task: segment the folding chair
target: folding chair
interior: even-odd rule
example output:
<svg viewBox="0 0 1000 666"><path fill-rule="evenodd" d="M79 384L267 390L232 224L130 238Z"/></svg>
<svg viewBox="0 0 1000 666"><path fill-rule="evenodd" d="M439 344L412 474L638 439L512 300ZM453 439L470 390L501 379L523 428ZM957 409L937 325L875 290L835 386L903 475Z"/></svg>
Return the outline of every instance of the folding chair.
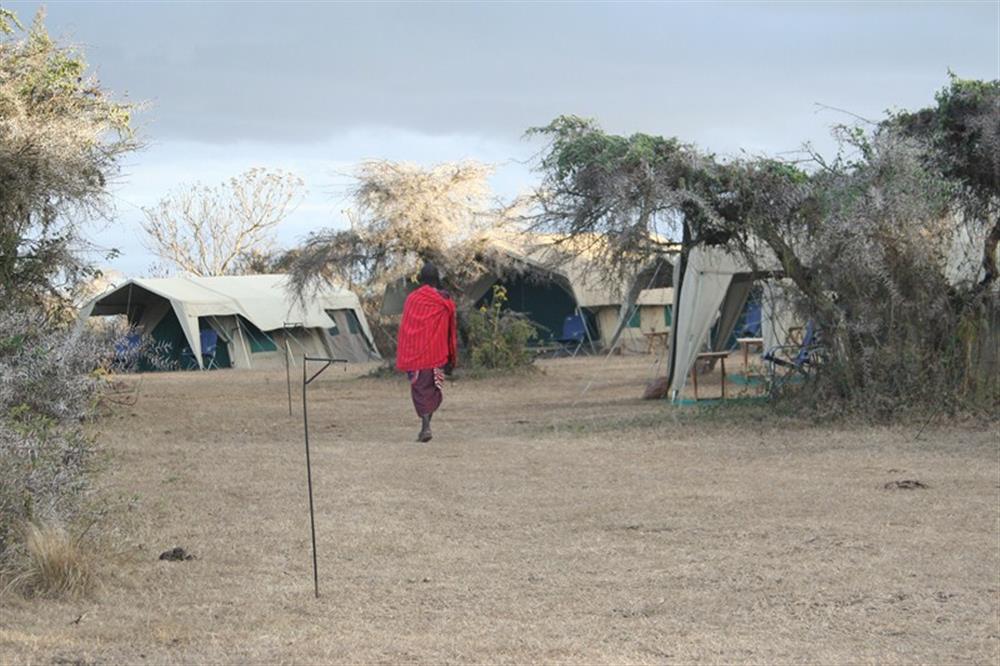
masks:
<svg viewBox="0 0 1000 666"><path fill-rule="evenodd" d="M744 321L742 326L738 333L739 337L760 337L761 333L762 319L762 310L759 304L755 303L748 307Z"/></svg>
<svg viewBox="0 0 1000 666"><path fill-rule="evenodd" d="M572 357L576 356L587 338L587 333L584 320L580 314L567 316L565 319L561 336L556 341L560 346L560 351L564 351Z"/></svg>
<svg viewBox="0 0 1000 666"><path fill-rule="evenodd" d="M215 361L219 335L215 330L210 329L200 330L200 338L202 354L202 369L220 368ZM198 365L190 348L185 347L181 354L186 367L196 368Z"/></svg>
<svg viewBox="0 0 1000 666"><path fill-rule="evenodd" d="M200 336L202 352L203 366L205 370L220 367L215 363L217 346L219 337L217 331L210 329L200 331Z"/></svg>
<svg viewBox="0 0 1000 666"><path fill-rule="evenodd" d="M824 346L820 344L818 332L812 320L807 323L801 344L796 345L792 344L780 345L770 348L763 354L762 358L768 366L768 382L773 390L794 376L807 377L812 370L821 359L826 350ZM778 377L778 370L779 366L787 371L782 377Z"/></svg>

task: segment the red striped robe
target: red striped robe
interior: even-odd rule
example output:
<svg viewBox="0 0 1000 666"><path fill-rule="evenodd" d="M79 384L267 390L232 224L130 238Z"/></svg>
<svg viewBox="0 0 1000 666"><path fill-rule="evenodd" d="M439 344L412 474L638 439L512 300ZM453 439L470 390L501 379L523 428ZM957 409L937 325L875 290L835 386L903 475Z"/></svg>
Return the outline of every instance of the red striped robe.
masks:
<svg viewBox="0 0 1000 666"><path fill-rule="evenodd" d="M440 291L427 285L423 285L409 295L405 302L398 337L396 368L402 371L416 371L442 367L450 363L454 365L457 359L457 332L455 303Z"/></svg>

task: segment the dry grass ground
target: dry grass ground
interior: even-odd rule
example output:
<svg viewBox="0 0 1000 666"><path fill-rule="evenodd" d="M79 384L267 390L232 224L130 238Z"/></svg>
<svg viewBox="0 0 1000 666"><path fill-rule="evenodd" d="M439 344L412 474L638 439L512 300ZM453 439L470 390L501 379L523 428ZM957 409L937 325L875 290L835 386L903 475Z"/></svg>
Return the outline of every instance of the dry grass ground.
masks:
<svg viewBox="0 0 1000 666"><path fill-rule="evenodd" d="M666 404L637 401L650 367L641 359L549 361L537 377L452 382L431 444L418 446L406 382L360 378L333 369L313 386L311 407L322 597L313 599L301 420L287 415L283 373L148 374L137 406L121 410L100 425L115 464L104 480L114 492L140 497L136 542L94 598L72 601L6 600L0 615L0 662L9 663L647 662L997 663L1000 658L1000 466L997 432L971 428L898 428L778 426L756 419L673 418ZM198 557L186 562L159 562L159 552L180 545ZM927 489L889 490L887 482L919 479ZM598 372L599 380L581 397L581 389Z"/></svg>

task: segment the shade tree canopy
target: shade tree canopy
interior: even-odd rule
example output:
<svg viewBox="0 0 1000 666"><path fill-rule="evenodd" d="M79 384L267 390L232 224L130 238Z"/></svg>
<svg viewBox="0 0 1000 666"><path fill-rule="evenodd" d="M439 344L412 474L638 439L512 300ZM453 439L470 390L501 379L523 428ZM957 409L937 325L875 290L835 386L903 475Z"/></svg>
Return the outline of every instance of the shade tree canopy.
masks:
<svg viewBox="0 0 1000 666"><path fill-rule="evenodd" d="M925 147L923 157L928 167L937 170L954 185L954 206L962 210L971 222L984 225L988 230L985 237L981 264L983 273L976 292L985 291L1000 275L997 265L997 247L1000 242L1000 81L963 80L952 74L948 85L935 95L936 105L915 111L895 113L882 124L885 131L895 131L920 140Z"/></svg>
<svg viewBox="0 0 1000 666"><path fill-rule="evenodd" d="M473 161L443 163L427 167L403 162L377 160L360 163L353 173L350 191L351 206L347 213L352 225L347 230L328 229L311 234L299 249L291 270L294 286L300 293L326 281L344 284L359 291L363 301L374 311L378 309L386 284L394 280L416 274L423 262L430 261L438 266L446 285L458 289L468 280L478 275L479 256L485 239L505 222L505 212L493 199L488 182L493 167Z"/></svg>
<svg viewBox="0 0 1000 666"><path fill-rule="evenodd" d="M544 138L548 143L536 164L542 179L534 198L535 209L527 218L534 230L552 232L567 238L592 237L596 243L587 251L599 257L607 266L626 272L628 268L681 242L687 245L721 238L733 213L725 200L730 175L713 155L677 139L638 133L627 137L605 133L595 121L574 116L560 116L547 125L528 129L528 136Z"/></svg>
<svg viewBox="0 0 1000 666"><path fill-rule="evenodd" d="M656 255L661 235L681 243L681 271L688 249L700 244L724 246L754 266L765 252L769 269L757 271L762 278L772 272L774 258L794 287L793 299L802 318L815 320L833 353L815 392L836 404L886 412L906 403L958 405L968 398L997 399L996 354L979 359L974 350L989 349L998 325L995 293L987 288L995 281L996 219L996 139L1000 116L995 95L997 83L953 81L937 98L938 106L912 114L890 114L883 122L834 127L841 151L830 160L808 150L795 162L768 156L746 156L725 160L676 139L637 134L626 137L606 134L594 122L566 116L529 132L550 138L537 164L542 176L532 223L539 228L577 238L592 234L604 242L606 264L615 268ZM957 233L972 214L991 225L983 251L983 279L956 280L947 270ZM989 302L972 305L986 293Z"/></svg>

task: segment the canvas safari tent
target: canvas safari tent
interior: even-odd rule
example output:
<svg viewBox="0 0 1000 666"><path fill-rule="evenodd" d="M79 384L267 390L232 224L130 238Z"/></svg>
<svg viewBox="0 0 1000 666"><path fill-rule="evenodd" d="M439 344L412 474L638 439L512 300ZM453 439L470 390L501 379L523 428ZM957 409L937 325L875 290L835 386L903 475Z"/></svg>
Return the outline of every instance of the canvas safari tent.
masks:
<svg viewBox="0 0 1000 666"><path fill-rule="evenodd" d="M581 313L587 321L595 348L646 351L645 329L660 333L667 325L654 324L655 312L663 317L665 304L659 302L666 292L661 288L670 286L670 261L662 260L640 270L630 277L608 280L602 267L587 250L597 242L587 238L577 239L581 246L564 248L557 236L521 234L514 239L496 240L490 246L492 252L503 254L507 260L496 263L509 266L509 270L484 275L469 293L477 299L488 293L493 284L503 284L512 296L512 285L527 293L536 295L544 290L556 295L532 304L518 302L516 290L509 304L512 309L524 312L534 321L554 330L557 336L565 316ZM639 295L648 292L644 297L645 305L637 304ZM644 311L647 327L641 326Z"/></svg>
<svg viewBox="0 0 1000 666"><path fill-rule="evenodd" d="M605 279L602 268L583 250L576 252L564 252L556 236L520 233L491 238L483 252L483 263L491 268L485 271L457 297L473 307L491 302L493 286L503 286L507 294L507 307L524 315L538 326L539 342L543 344L560 337L566 316L578 315L584 316L590 338L587 346L606 349L613 347L630 351L643 352L648 348L640 318L631 316L643 309L649 329L658 333L665 329L670 306L662 301L670 282L672 264L662 260L658 266L647 267L631 278L617 282ZM401 314L406 296L417 284L402 278L387 285L380 314L392 316ZM645 306L636 305L637 296L648 288ZM664 318L663 326L653 323L656 316Z"/></svg>
<svg viewBox="0 0 1000 666"><path fill-rule="evenodd" d="M645 289L640 291L629 313L629 318L622 332L618 344L628 350L637 350L636 347L649 353L660 347L665 347L668 342L672 324L673 290L670 286L657 288Z"/></svg>
<svg viewBox="0 0 1000 666"><path fill-rule="evenodd" d="M793 321L789 304L783 301L777 281L781 275L780 265L770 253L760 251L756 267L751 267L744 258L720 246L696 246L691 249L684 265L679 262L674 266L673 315L669 347L668 384L671 399L678 400L701 351L724 351L743 311L755 280L764 280L761 325L765 348L783 342Z"/></svg>
<svg viewBox="0 0 1000 666"><path fill-rule="evenodd" d="M576 259L555 263L550 256L551 245L536 237L521 235L515 238L495 238L490 240L483 254L484 263L492 268L484 272L456 297L468 305L477 307L492 302L493 286L503 286L507 292L507 308L524 315L538 327L538 342L545 343L560 337L566 316L583 315L595 348L602 343L605 331L612 334L618 320L621 300L619 295L599 282L592 270L589 276L584 261ZM418 285L403 278L388 285L380 314L392 316L401 314L406 295Z"/></svg>
<svg viewBox="0 0 1000 666"><path fill-rule="evenodd" d="M289 292L285 275L253 275L245 276L146 278L131 279L92 299L80 311L81 320L93 316L124 315L133 326L162 346L174 367L183 367L185 357L189 367L203 367L201 331L210 329L219 335L214 365L218 367L257 368L283 364L287 352L293 360L305 355L326 356L362 362L379 358L357 296L349 291L329 288L300 301Z"/></svg>
<svg viewBox="0 0 1000 666"><path fill-rule="evenodd" d="M544 341L560 337L566 316L581 315L587 323L588 332L595 347L604 345L605 331L612 332L617 319L621 300L615 290L602 283L594 271L588 271L585 259L575 257L559 261L548 237L525 235L518 239L495 239L488 250L499 259L491 262L504 269L487 272L471 287L466 296L476 304L490 300L493 285L503 285L507 291L509 308L524 314L539 326L540 339Z"/></svg>

